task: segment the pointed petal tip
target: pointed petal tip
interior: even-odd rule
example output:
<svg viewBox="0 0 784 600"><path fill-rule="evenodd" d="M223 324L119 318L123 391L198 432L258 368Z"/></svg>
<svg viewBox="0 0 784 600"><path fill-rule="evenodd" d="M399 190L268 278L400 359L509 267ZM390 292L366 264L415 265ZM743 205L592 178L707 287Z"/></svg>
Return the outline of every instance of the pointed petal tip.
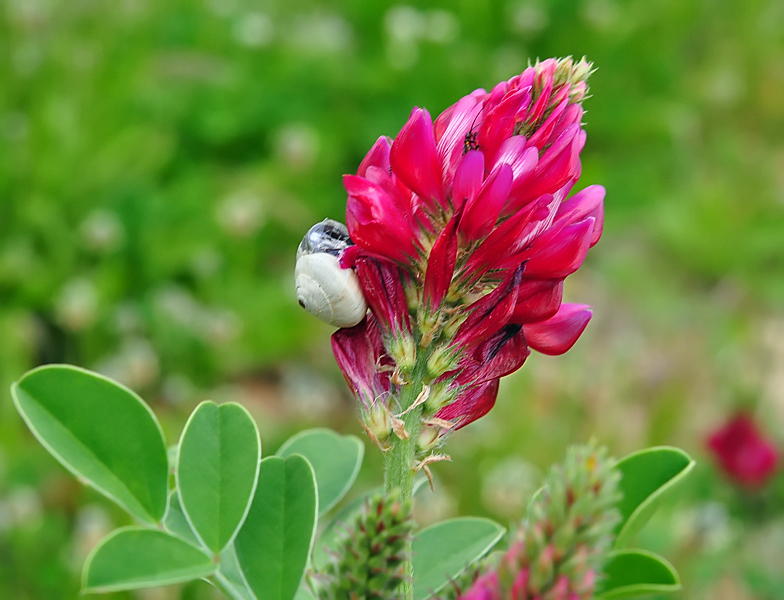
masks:
<svg viewBox="0 0 784 600"><path fill-rule="evenodd" d="M561 355L571 349L585 329L594 313L589 305L564 303L554 317L545 321L523 325L525 336L529 346L540 353L548 355Z"/></svg>

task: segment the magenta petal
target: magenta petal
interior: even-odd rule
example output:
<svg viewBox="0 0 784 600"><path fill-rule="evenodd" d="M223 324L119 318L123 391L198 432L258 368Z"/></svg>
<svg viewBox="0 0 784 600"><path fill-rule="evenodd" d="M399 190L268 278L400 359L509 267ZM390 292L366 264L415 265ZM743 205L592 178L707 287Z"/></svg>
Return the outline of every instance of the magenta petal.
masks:
<svg viewBox="0 0 784 600"><path fill-rule="evenodd" d="M499 387L499 379L497 378L481 384L464 389L451 404L443 408L436 414L437 418L448 420L458 420L455 430L460 429L488 413L494 405Z"/></svg>
<svg viewBox="0 0 784 600"><path fill-rule="evenodd" d="M559 105L555 107L545 120L530 137L529 143L541 149L551 141L549 138L565 111L569 102L567 97Z"/></svg>
<svg viewBox="0 0 784 600"><path fill-rule="evenodd" d="M377 324L372 315L368 315L364 320L354 327L340 329L333 334L331 339L333 351L338 365L355 396L367 408L376 402L378 398L390 390L389 373L378 367L392 362L386 357L380 332Z"/></svg>
<svg viewBox="0 0 784 600"><path fill-rule="evenodd" d="M575 124L568 127L544 153L540 158L533 175L520 187L515 200L518 204L523 204L543 194L553 193L569 181L574 178L579 170L579 154L583 140L579 124Z"/></svg>
<svg viewBox="0 0 784 600"><path fill-rule="evenodd" d="M457 239L456 230L461 218L461 212L459 211L452 218L436 240L431 250L427 265L423 292L425 305L432 311L436 310L448 292L454 273L457 250Z"/></svg>
<svg viewBox="0 0 784 600"><path fill-rule="evenodd" d="M583 107L579 104L574 103L568 105L561 118L550 134L550 141L557 139L563 132L569 126L576 123L580 124L583 116Z"/></svg>
<svg viewBox="0 0 784 600"><path fill-rule="evenodd" d="M555 199L550 195L542 197L514 214L495 228L491 234L486 238L472 254L466 266L466 271L473 274L478 278L492 268L497 268L504 259L520 251L549 226L551 217L557 208ZM525 259L520 258L509 267L514 268Z"/></svg>
<svg viewBox="0 0 784 600"><path fill-rule="evenodd" d="M439 206L445 209L445 201L442 184L440 163L438 157L431 118L426 110L415 108L411 116L391 145L390 161L393 172L403 183L417 194L425 205L432 209Z"/></svg>
<svg viewBox="0 0 784 600"><path fill-rule="evenodd" d="M443 133L438 140L437 150L443 169L442 175L444 188L448 190L451 186L455 171L463 156L466 136L471 133L471 129L476 123L477 118L482 108L481 100L473 95L462 98L455 106L450 120Z"/></svg>
<svg viewBox="0 0 784 600"><path fill-rule="evenodd" d="M410 199L411 194L408 192L409 199L405 197L400 188L392 178L388 171L376 166L370 165L366 170L365 178L369 181L377 185L387 194L388 198L399 214L401 220L407 223L410 222L409 216L411 212Z"/></svg>
<svg viewBox="0 0 784 600"><path fill-rule="evenodd" d="M582 190L561 204L556 215L556 220L564 220L568 223L575 223L583 220L588 217L592 217L595 219L592 231L590 246L595 245L601 237L604 217L603 202L605 195L605 188L600 185L592 185Z"/></svg>
<svg viewBox="0 0 784 600"><path fill-rule="evenodd" d="M390 155L391 140L386 136L380 136L361 162L357 172L358 176L364 177L369 166L377 167L382 169L386 172L390 170L389 153Z"/></svg>
<svg viewBox="0 0 784 600"><path fill-rule="evenodd" d="M441 150L440 142L451 124L454 128L465 127L464 123L466 112L470 112L476 103L482 104L488 96L485 90L480 88L475 90L470 94L446 109L435 119L433 126L435 140ZM461 121L460 125L452 125L453 120ZM463 136L468 132L467 128ZM471 120L473 125L473 116ZM470 100L474 100L473 104Z"/></svg>
<svg viewBox="0 0 784 600"><path fill-rule="evenodd" d="M464 385L480 383L493 379L502 377L515 371L521 367L530 354L523 327L517 324L508 324L497 331L471 354L461 359L461 365L463 369L457 376L457 382Z"/></svg>
<svg viewBox="0 0 784 600"><path fill-rule="evenodd" d="M584 260L590 245L594 222L594 218L590 217L579 223L561 228L552 227L534 240L529 249L521 253L521 257L527 260L524 276L528 278L545 278L558 279L563 278L577 270Z"/></svg>
<svg viewBox="0 0 784 600"><path fill-rule="evenodd" d="M480 127L478 136L481 148L490 159L494 160L495 155L502 142L513 135L518 111L530 101L530 89L518 89L505 96L497 106L485 111L483 123Z"/></svg>
<svg viewBox="0 0 784 600"><path fill-rule="evenodd" d="M518 292L518 300L509 322L522 324L541 321L549 319L557 313L562 301L563 291L563 280L559 281L545 281L542 290L520 301L520 292Z"/></svg>
<svg viewBox="0 0 784 600"><path fill-rule="evenodd" d="M467 201L464 215L461 221L459 233L462 239L469 242L484 238L491 232L495 225L502 207L505 203L511 189L513 176L511 167L507 164L500 164L489 175L478 195Z"/></svg>
<svg viewBox="0 0 784 600"><path fill-rule="evenodd" d="M495 165L504 163L509 164L513 172L513 188L517 187L529 177L534 170L538 162L539 156L539 152L537 148L527 146L526 139L522 136L512 136L503 142L499 148L495 158Z"/></svg>
<svg viewBox="0 0 784 600"><path fill-rule="evenodd" d="M356 176L346 175L343 181L348 194L346 218L350 236L355 243L372 253L388 257L405 265L416 254L414 243L415 238L405 215L401 214L394 199L380 186L366 179Z"/></svg>
<svg viewBox="0 0 784 600"><path fill-rule="evenodd" d="M455 343L461 347L474 347L481 343L491 335L506 324L514 308L517 297L517 289L520 284L523 269L521 265L512 273L493 291L472 304L468 309L472 312L459 328L455 337Z"/></svg>
<svg viewBox="0 0 784 600"><path fill-rule="evenodd" d="M481 575L471 586L468 590L459 595L457 600L497 600L502 597L499 588L499 578L496 570L491 572ZM520 598L526 598L529 596L520 596Z"/></svg>
<svg viewBox="0 0 784 600"><path fill-rule="evenodd" d="M364 296L376 319L383 328L395 338L402 332L410 332L410 324L408 311L399 268L392 262L366 257L359 257L356 262L356 270Z"/></svg>
<svg viewBox="0 0 784 600"><path fill-rule="evenodd" d="M556 315L545 321L523 325L525 336L529 346L533 349L548 355L559 355L564 353L572 347L584 330L593 314L587 305L563 303Z"/></svg>
<svg viewBox="0 0 784 600"><path fill-rule="evenodd" d="M452 192L452 202L457 210L464 206L466 202L475 198L481 188L484 177L484 156L482 152L477 150L471 150L465 154L457 167L454 178Z"/></svg>

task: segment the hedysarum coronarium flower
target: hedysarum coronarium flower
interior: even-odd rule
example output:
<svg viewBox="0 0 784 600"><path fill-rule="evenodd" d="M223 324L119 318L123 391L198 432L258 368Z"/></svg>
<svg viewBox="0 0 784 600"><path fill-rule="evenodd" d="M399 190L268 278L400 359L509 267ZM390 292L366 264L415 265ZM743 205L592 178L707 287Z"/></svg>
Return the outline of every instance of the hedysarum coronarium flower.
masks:
<svg viewBox="0 0 784 600"><path fill-rule="evenodd" d="M764 486L775 474L779 466L780 454L774 443L765 437L759 426L749 414L741 412L732 417L728 422L709 436L707 444L724 472L735 482L741 486L749 488L758 488Z"/></svg>
<svg viewBox="0 0 784 600"><path fill-rule="evenodd" d="M353 246L341 256L341 266L355 269L373 316L353 329L336 332L333 344L340 367L368 413L369 406L405 410L410 406L390 406L398 391L409 383L423 387L418 397L423 427L435 427L440 434L419 436L431 441L484 415L494 404L500 377L520 368L532 349L550 355L564 354L576 341L592 316L589 306L562 303L563 280L578 269L602 233L604 188L594 184L567 198L581 174L580 155L586 136L581 123L591 63L569 59L541 61L488 92L479 89L445 110L434 122L426 109L415 108L396 138L379 137L355 174L343 177L348 196L346 220ZM368 400L375 391L383 400Z"/></svg>

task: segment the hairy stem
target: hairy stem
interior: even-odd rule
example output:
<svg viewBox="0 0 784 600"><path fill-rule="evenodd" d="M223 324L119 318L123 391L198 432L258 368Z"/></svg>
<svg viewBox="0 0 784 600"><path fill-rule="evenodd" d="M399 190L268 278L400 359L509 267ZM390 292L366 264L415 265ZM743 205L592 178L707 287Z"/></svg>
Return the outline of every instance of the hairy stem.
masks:
<svg viewBox="0 0 784 600"><path fill-rule="evenodd" d="M416 400L423 387L423 368L419 368L412 374L410 382L401 387L398 398L401 413L405 413L400 417L403 421L408 436L404 438L393 437L390 449L384 454L385 464L385 489L388 494L397 488L401 501L412 497L415 473L416 442L421 428L421 407L416 407L406 412ZM404 600L413 600L413 566L410 560L406 564L406 580L401 587Z"/></svg>

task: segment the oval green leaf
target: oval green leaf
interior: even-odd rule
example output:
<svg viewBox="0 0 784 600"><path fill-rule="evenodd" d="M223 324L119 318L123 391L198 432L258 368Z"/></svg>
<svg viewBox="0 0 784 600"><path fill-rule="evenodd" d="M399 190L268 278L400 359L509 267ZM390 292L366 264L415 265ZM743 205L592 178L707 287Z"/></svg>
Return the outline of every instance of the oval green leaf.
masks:
<svg viewBox="0 0 784 600"><path fill-rule="evenodd" d="M67 365L49 365L32 370L11 387L11 392L17 409L38 441L67 469L142 521L155 524L162 519L166 510L168 479L167 452L161 428L150 408L131 390L98 374Z"/></svg>
<svg viewBox="0 0 784 600"><path fill-rule="evenodd" d="M668 447L654 447L635 452L621 459L616 465L622 476L619 486L623 496L618 506L622 518L616 529L615 548L625 547L631 539L647 522L662 502L684 479L694 467L695 463L688 454L678 448Z"/></svg>
<svg viewBox="0 0 784 600"><path fill-rule="evenodd" d="M596 599L615 600L643 595L658 593L674 592L681 588L680 580L674 567L662 557L652 553L641 550L621 550L610 553L608 560L603 569L605 576L597 585Z"/></svg>
<svg viewBox="0 0 784 600"><path fill-rule="evenodd" d="M505 528L491 520L477 517L462 517L435 524L418 532L413 542L414 600L424 600L435 594L470 565L490 551L506 532Z"/></svg>
<svg viewBox="0 0 784 600"><path fill-rule="evenodd" d="M241 525L249 508L257 482L261 453L261 442L255 422L245 408L235 403L217 404L209 401L201 403L191 415L182 433L177 460L176 477L180 504L191 527L206 547L217 554L231 541Z"/></svg>
<svg viewBox="0 0 784 600"><path fill-rule="evenodd" d="M303 431L290 438L277 451L276 456L286 457L295 454L302 454L311 464L316 476L319 498L320 514L324 514L344 497L353 484L361 466L364 454L364 445L360 439L352 435L342 436L331 430L319 428Z"/></svg>
<svg viewBox="0 0 784 600"><path fill-rule="evenodd" d="M239 564L246 582L258 600L293 600L303 579L314 537L318 512L318 501L314 471L309 462L299 454L285 458L271 457L262 460L256 492L246 519L235 539L234 544Z"/></svg>
<svg viewBox="0 0 784 600"><path fill-rule="evenodd" d="M83 575L83 592L96 593L167 585L207 577L215 571L216 565L205 553L179 538L161 530L136 527L117 529L100 542L93 550L85 563Z"/></svg>

